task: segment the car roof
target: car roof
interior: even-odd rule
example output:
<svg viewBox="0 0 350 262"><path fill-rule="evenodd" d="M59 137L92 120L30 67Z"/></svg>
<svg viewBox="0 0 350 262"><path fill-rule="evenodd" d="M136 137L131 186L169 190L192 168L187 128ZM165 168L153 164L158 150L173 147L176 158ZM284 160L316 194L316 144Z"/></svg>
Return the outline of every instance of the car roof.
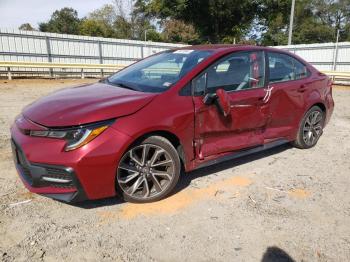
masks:
<svg viewBox="0 0 350 262"><path fill-rule="evenodd" d="M251 45L245 45L225 44L208 44L206 45L196 45L188 46L177 48L174 49L177 50L205 50L217 52L228 52L246 50L263 50L279 52L284 53L290 53L285 50L270 47Z"/></svg>
<svg viewBox="0 0 350 262"><path fill-rule="evenodd" d="M245 48L243 49L256 48L263 48L263 47L251 45L243 45L225 44L207 44L205 45L194 45L177 48L175 49L182 50L229 50L240 49Z"/></svg>
<svg viewBox="0 0 350 262"><path fill-rule="evenodd" d="M253 45L245 45L225 44L209 44L205 45L197 45L187 46L179 48L175 48L174 50L195 50L212 51L217 54L219 53L224 54L237 51L243 51L258 50L276 52L289 55L305 63L307 63L308 62L295 54L283 49L270 47L261 46Z"/></svg>

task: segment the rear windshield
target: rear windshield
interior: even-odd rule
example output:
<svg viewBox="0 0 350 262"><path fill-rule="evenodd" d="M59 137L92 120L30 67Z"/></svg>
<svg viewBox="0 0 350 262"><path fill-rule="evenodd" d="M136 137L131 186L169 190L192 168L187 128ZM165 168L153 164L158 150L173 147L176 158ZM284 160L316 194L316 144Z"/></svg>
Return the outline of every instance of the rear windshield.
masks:
<svg viewBox="0 0 350 262"><path fill-rule="evenodd" d="M211 55L212 51L204 50L179 50L175 51L168 51L160 53L140 61L116 73L107 79L110 84L143 92L163 92L167 90L175 83L185 76L192 69Z"/></svg>

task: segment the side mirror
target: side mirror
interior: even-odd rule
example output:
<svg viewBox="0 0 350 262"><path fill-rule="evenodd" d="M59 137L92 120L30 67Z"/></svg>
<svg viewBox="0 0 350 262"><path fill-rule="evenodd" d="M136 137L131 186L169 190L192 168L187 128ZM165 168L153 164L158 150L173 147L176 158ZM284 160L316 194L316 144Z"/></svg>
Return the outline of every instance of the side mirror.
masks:
<svg viewBox="0 0 350 262"><path fill-rule="evenodd" d="M215 96L216 94L216 98L217 96L216 103L220 112L226 117L229 115L230 115L231 110L231 106L230 99L226 91L225 90L220 88L221 89L217 89Z"/></svg>
<svg viewBox="0 0 350 262"><path fill-rule="evenodd" d="M223 114L224 117L226 117L230 114L231 110L230 98L225 90L220 88L221 89L217 89L216 93L208 93L204 96L203 101L204 104L209 106L210 105L215 104L217 107L220 113Z"/></svg>

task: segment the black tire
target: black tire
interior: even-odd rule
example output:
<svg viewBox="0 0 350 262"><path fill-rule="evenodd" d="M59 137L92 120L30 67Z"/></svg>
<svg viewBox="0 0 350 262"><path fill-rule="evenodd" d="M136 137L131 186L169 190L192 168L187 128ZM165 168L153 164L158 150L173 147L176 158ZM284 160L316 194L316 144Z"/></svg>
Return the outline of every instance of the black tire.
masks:
<svg viewBox="0 0 350 262"><path fill-rule="evenodd" d="M325 115L321 108L317 106L313 106L312 108L308 110L301 121L297 135L296 140L292 142L293 146L300 149L308 149L314 147L323 133L324 122L325 120ZM316 117L315 122L310 121Z"/></svg>
<svg viewBox="0 0 350 262"><path fill-rule="evenodd" d="M181 164L178 153L174 147L166 138L159 136L151 136L132 146L125 152L118 165L116 180L116 189L119 195L126 201L136 203L147 203L160 200L168 196L172 191L180 178Z"/></svg>

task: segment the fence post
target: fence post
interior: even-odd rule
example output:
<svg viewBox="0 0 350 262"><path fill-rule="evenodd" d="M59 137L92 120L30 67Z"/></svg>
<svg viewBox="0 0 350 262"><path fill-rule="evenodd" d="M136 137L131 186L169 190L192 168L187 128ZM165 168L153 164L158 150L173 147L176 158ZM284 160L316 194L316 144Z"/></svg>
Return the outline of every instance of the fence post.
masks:
<svg viewBox="0 0 350 262"><path fill-rule="evenodd" d="M11 67L7 67L7 69L8 75L7 73L8 77L8 80L12 80L12 74L10 68Z"/></svg>
<svg viewBox="0 0 350 262"><path fill-rule="evenodd" d="M141 48L141 57L143 60L144 56L144 45L142 45Z"/></svg>
<svg viewBox="0 0 350 262"><path fill-rule="evenodd" d="M102 49L102 45L101 41L98 42L99 52L99 60L100 64L103 64L103 58ZM101 78L105 77L104 76L104 72L102 68L101 70Z"/></svg>
<svg viewBox="0 0 350 262"><path fill-rule="evenodd" d="M81 70L81 79L85 79L85 75L83 67Z"/></svg>
<svg viewBox="0 0 350 262"><path fill-rule="evenodd" d="M336 71L337 62L338 58L338 50L339 34L339 30L338 28L337 33L336 42L334 48L334 53L333 58L334 56L333 67L333 71Z"/></svg>
<svg viewBox="0 0 350 262"><path fill-rule="evenodd" d="M52 56L51 51L50 40L48 36L46 36L45 39L46 40L47 54L48 62L51 63L52 63ZM49 72L50 77L53 77L53 69L51 68L50 67Z"/></svg>

